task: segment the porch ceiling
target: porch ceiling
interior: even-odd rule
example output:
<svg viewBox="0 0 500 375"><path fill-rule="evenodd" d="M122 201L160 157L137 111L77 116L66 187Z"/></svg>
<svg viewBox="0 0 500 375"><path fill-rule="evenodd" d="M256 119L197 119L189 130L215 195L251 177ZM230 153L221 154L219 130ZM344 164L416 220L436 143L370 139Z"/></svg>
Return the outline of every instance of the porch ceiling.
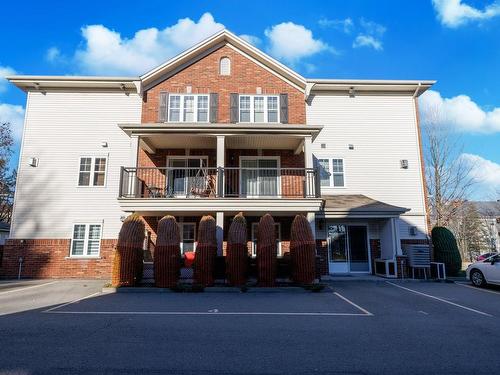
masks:
<svg viewBox="0 0 500 375"><path fill-rule="evenodd" d="M303 137L292 135L270 136L266 134L250 134L246 135L226 135L226 149L279 149L294 150L298 149L303 141ZM203 134L180 134L163 134L145 135L141 136L141 140L147 144L149 148L159 149L176 148L205 149L215 149L217 145L216 142L216 136Z"/></svg>

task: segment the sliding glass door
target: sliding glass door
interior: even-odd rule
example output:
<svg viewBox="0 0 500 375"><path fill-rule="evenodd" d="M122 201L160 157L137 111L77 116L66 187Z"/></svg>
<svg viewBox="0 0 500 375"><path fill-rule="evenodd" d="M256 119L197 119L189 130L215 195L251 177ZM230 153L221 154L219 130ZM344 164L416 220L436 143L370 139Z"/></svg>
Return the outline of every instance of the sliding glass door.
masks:
<svg viewBox="0 0 500 375"><path fill-rule="evenodd" d="M245 197L274 197L279 196L280 192L279 173L279 157L272 158L260 157L241 157L240 160L241 173L240 190L241 195Z"/></svg>
<svg viewBox="0 0 500 375"><path fill-rule="evenodd" d="M188 196L193 189L202 190L208 182L207 171L207 157L169 157L167 161L168 171L168 177L167 182L169 195L177 197L183 197Z"/></svg>

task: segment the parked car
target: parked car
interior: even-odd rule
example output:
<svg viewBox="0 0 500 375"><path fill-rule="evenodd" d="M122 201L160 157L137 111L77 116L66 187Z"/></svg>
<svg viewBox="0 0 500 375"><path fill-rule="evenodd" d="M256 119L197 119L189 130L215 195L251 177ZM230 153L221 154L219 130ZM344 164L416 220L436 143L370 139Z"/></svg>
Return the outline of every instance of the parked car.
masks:
<svg viewBox="0 0 500 375"><path fill-rule="evenodd" d="M488 252L490 253L485 253L480 255L476 257L476 261L481 261L486 259L498 253L494 252Z"/></svg>
<svg viewBox="0 0 500 375"><path fill-rule="evenodd" d="M474 286L482 287L488 284L493 284L500 285L500 253L496 253L483 260L475 262L471 264L467 267L466 273L467 279L471 281Z"/></svg>

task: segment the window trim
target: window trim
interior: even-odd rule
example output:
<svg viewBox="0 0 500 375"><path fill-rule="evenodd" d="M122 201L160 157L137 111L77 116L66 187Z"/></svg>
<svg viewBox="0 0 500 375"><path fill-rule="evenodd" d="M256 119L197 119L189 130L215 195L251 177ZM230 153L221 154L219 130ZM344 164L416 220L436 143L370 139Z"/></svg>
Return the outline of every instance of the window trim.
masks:
<svg viewBox="0 0 500 375"><path fill-rule="evenodd" d="M73 222L71 228L71 238L69 252L69 258L84 259L93 259L100 258L101 243L103 238L103 222L91 221L93 222L85 221L79 221L77 222ZM85 227L84 249L84 254L80 255L74 255L72 251L73 249L73 242L75 241L74 236L74 227L77 225L84 225ZM100 225L100 232L98 253L94 255L88 254L88 244L90 232L88 228L92 225Z"/></svg>
<svg viewBox="0 0 500 375"><path fill-rule="evenodd" d="M184 249L183 226L186 225L192 225L194 228L193 250L194 253L196 253L197 243L197 230L196 232L197 227L196 222L178 222L181 240L180 243L180 252L181 256L185 254Z"/></svg>
<svg viewBox="0 0 500 375"><path fill-rule="evenodd" d="M106 188L107 184L107 176L108 170L109 154L95 154L93 155L89 154L85 154L78 157L77 175L77 179L76 184L77 188ZM80 172L81 159L90 157L91 161L91 167L90 174L89 185L80 185L79 183L81 170ZM95 159L104 157L105 161L104 182L103 185L94 185L95 160Z"/></svg>
<svg viewBox="0 0 500 375"><path fill-rule="evenodd" d="M255 233L256 229L258 226L259 222L252 222L251 225L251 252L250 256L255 259L257 255L256 253L257 249L257 238L255 238ZM274 222L275 226L279 226L278 227L279 238L277 238L278 245L277 250L277 257L281 257L283 256L282 249L282 227L280 222Z"/></svg>
<svg viewBox="0 0 500 375"><path fill-rule="evenodd" d="M231 60L228 56L224 56L219 59L219 75L222 76L230 76L231 74ZM227 73L223 73L222 70L222 62L223 60L227 60L228 62L228 71Z"/></svg>
<svg viewBox="0 0 500 375"><path fill-rule="evenodd" d="M169 93L168 97L167 110L167 122L172 123L191 123L184 120L184 112L185 108L184 104L185 102L184 98L190 96L194 96L194 103L193 110L196 120L192 122L193 123L210 123L210 94L201 94L173 93ZM201 96L207 97L207 121L198 121L198 97ZM170 118L171 105L170 104L171 98L176 96L180 96L179 117L179 121L172 121Z"/></svg>
<svg viewBox="0 0 500 375"><path fill-rule="evenodd" d="M264 98L264 119L263 123L279 124L281 120L280 115L280 95L278 94L265 95L245 94L238 94L238 122L246 124L249 123L255 123L255 98L260 97ZM241 121L241 97L250 97L250 121ZM268 115L268 102L267 98L274 97L277 99L277 106L276 110L277 114L277 122L269 122Z"/></svg>
<svg viewBox="0 0 500 375"><path fill-rule="evenodd" d="M329 177L329 185L327 186L323 186L322 184L321 188L344 189L347 187L346 172L346 166L345 159L342 157L326 157L316 156L315 154L315 156L317 160L317 165L319 168L319 160L328 160L328 165L329 171L328 169ZM343 170L342 172L333 172L333 160L342 160L342 164ZM334 174L342 174L344 183L343 186L335 186L334 183Z"/></svg>

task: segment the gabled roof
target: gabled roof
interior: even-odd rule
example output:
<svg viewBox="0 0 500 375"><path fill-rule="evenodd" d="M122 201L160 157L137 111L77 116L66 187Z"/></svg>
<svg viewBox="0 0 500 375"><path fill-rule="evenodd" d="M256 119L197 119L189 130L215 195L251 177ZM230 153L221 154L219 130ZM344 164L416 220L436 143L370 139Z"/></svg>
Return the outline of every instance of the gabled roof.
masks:
<svg viewBox="0 0 500 375"><path fill-rule="evenodd" d="M181 53L159 66L146 73L140 77L145 88L152 86L157 80L171 72L176 72L184 68L195 60L204 56L227 43L252 59L260 65L266 68L275 74L289 81L303 90L306 85L306 79L294 71L263 52L246 41L227 30L224 29L211 36L185 51Z"/></svg>
<svg viewBox="0 0 500 375"><path fill-rule="evenodd" d="M398 216L410 210L407 208L391 205L360 194L346 195L338 195L323 195L324 203L324 213L327 215L364 216L378 216L382 217L391 216Z"/></svg>
<svg viewBox="0 0 500 375"><path fill-rule="evenodd" d="M436 81L424 80L368 80L346 79L307 79L296 72L229 31L225 29L218 32L139 77L109 77L87 76L9 76L5 78L24 91L42 91L71 88L78 89L121 90L128 92L133 91L140 93L144 91L209 54L213 51L227 44L265 69L291 84L305 93L306 99L312 92L319 93L324 92L383 93L387 92L418 96L433 85Z"/></svg>

